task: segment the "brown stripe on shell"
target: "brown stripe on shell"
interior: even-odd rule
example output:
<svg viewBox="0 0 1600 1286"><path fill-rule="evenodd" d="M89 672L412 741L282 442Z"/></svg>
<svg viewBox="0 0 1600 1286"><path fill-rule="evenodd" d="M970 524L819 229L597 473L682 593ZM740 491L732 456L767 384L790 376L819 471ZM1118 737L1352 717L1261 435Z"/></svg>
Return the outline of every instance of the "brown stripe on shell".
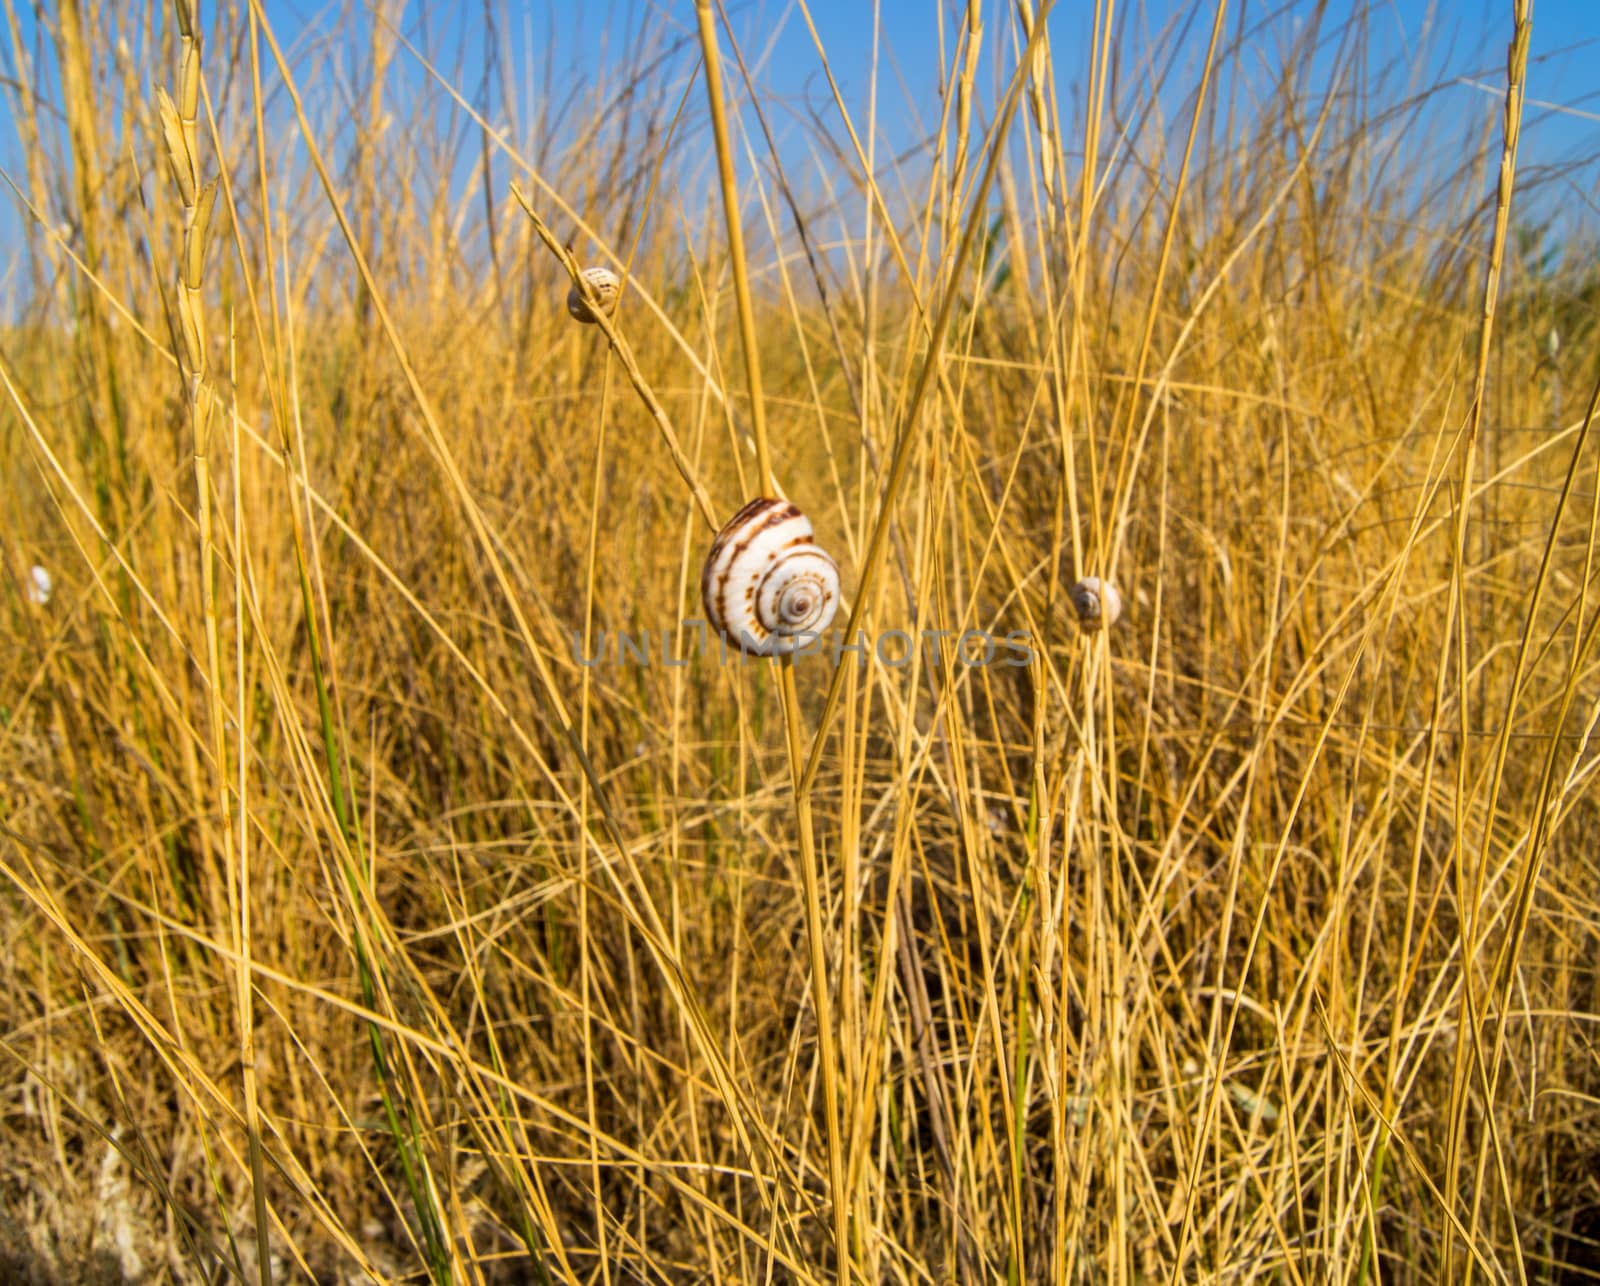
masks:
<svg viewBox="0 0 1600 1286"><path fill-rule="evenodd" d="M779 511L783 517L800 516L800 511L791 503L767 497L758 497L745 505L723 526L714 539L709 558L713 563L728 544L742 535L746 524L758 514L771 509Z"/></svg>
<svg viewBox="0 0 1600 1286"><path fill-rule="evenodd" d="M745 525L757 515L771 509L782 514L780 521L792 516L801 516L798 509L790 503L768 497L757 497L747 503L723 526L714 539L702 576L702 597L719 633L724 632L720 618L713 605L714 601L720 603L732 565L747 544L742 544L724 561L722 556L730 544L744 536ZM717 572L721 562L720 578L713 593L711 579Z"/></svg>
<svg viewBox="0 0 1600 1286"><path fill-rule="evenodd" d="M738 516L723 530L734 541L730 562L735 561L763 532L793 518L803 518L803 514L789 502L765 501L771 508L766 510L759 522L754 521L755 513L741 525ZM754 510L760 512L754 501L741 514ZM720 551L714 546L714 554ZM803 542L809 537L800 537Z"/></svg>

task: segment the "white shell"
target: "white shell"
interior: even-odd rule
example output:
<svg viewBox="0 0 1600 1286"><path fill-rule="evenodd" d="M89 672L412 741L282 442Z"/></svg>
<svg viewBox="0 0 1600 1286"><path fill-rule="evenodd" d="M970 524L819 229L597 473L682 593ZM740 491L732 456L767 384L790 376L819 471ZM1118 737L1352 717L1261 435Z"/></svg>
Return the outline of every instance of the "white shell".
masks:
<svg viewBox="0 0 1600 1286"><path fill-rule="evenodd" d="M1081 628L1088 632L1112 626L1121 615L1122 607L1121 595L1114 585L1097 577L1086 577L1071 588L1070 597Z"/></svg>
<svg viewBox="0 0 1600 1286"><path fill-rule="evenodd" d="M580 277L598 299L600 309L608 316L613 312L621 289L621 282L617 274L604 267L590 267L582 270ZM567 307L570 315L581 323L592 324L597 320L593 309L575 283L567 294Z"/></svg>
<svg viewBox="0 0 1600 1286"><path fill-rule="evenodd" d="M800 510L787 501L763 497L747 503L716 535L702 574L702 597L711 629L748 654L775 656L793 652L821 633L834 618L840 601L839 571L833 559L815 543L812 525Z"/></svg>
<svg viewBox="0 0 1600 1286"><path fill-rule="evenodd" d="M53 581L51 575L42 565L32 565L25 593L30 603L41 606L49 602L53 588Z"/></svg>

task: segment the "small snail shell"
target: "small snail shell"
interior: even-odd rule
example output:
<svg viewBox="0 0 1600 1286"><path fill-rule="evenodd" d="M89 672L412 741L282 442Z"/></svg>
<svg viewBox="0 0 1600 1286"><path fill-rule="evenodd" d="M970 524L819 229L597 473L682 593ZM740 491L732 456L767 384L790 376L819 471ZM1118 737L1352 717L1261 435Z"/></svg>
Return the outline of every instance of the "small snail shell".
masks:
<svg viewBox="0 0 1600 1286"><path fill-rule="evenodd" d="M748 502L716 535L702 574L702 597L711 628L744 652L772 657L795 651L808 640L797 635L818 635L834 619L840 596L838 565L815 542L812 524L797 507L786 501L763 497Z"/></svg>
<svg viewBox="0 0 1600 1286"><path fill-rule="evenodd" d="M617 274L604 267L590 267L582 270L580 277L598 299L600 309L609 316L614 309L621 290L621 282ZM592 307L575 283L569 290L566 301L569 314L580 323L593 324L597 319Z"/></svg>
<svg viewBox="0 0 1600 1286"><path fill-rule="evenodd" d="M26 596L29 602L39 607L47 604L52 594L53 582L51 575L42 565L35 564L31 567L26 588Z"/></svg>
<svg viewBox="0 0 1600 1286"><path fill-rule="evenodd" d="M1071 588L1070 597L1081 628L1086 631L1093 631L1112 626L1120 616L1122 609L1122 600L1119 592L1114 585L1097 577L1086 577Z"/></svg>

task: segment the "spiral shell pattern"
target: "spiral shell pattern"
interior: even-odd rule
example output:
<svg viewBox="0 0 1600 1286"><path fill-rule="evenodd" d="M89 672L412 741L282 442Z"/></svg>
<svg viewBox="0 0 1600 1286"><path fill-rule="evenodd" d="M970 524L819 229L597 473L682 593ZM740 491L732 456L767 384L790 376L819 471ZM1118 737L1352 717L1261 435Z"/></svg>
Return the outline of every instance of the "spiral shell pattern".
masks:
<svg viewBox="0 0 1600 1286"><path fill-rule="evenodd" d="M608 316L613 312L621 289L621 282L617 274L604 267L590 267L582 270L580 276L597 298L601 310ZM598 320L590 304L575 283L569 290L566 302L569 313L577 321L587 324L593 324Z"/></svg>
<svg viewBox="0 0 1600 1286"><path fill-rule="evenodd" d="M1121 595L1114 585L1097 577L1090 576L1080 581L1070 590L1070 598L1080 626L1084 631L1093 631L1112 626L1121 615L1122 607Z"/></svg>
<svg viewBox="0 0 1600 1286"><path fill-rule="evenodd" d="M812 524L798 508L786 501L763 497L750 501L723 527L714 540L702 574L702 597L710 627L742 652L774 657L795 651L827 627L837 611L840 597L839 574L835 561L815 543Z"/></svg>

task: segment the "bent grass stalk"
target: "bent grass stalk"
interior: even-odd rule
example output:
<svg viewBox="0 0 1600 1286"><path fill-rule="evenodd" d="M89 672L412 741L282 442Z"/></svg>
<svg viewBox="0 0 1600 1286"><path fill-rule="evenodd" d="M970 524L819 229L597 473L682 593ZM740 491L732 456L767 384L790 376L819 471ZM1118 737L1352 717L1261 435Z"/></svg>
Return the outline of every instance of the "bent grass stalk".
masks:
<svg viewBox="0 0 1600 1286"><path fill-rule="evenodd" d="M1018 71L1013 74L989 136L988 156L950 272L939 310L931 326L927 350L901 417L878 511L861 566L861 578L844 634L853 639L861 623L870 587L885 553L885 539L898 494L907 474L913 446L917 440L921 408L932 374L943 363L943 343L954 313L959 292L955 289L986 218L986 202L1003 153L1000 141L1005 139L1025 81L1022 70L1033 52L1051 5L1044 5L1040 23L1024 52ZM796 794L806 795L815 780L830 725L842 693L842 668L835 670ZM876 184L869 184L869 192L876 194Z"/></svg>
<svg viewBox="0 0 1600 1286"><path fill-rule="evenodd" d="M582 277L582 268L571 253L559 242L518 185L513 183L510 191L528 216L536 233L567 273L572 283L592 305L593 324L603 333L638 396L652 417L675 467L689 490L693 501L707 527L714 532L720 525L711 501L692 464L684 453L669 416L641 371L626 339L605 310L600 307L591 287Z"/></svg>

